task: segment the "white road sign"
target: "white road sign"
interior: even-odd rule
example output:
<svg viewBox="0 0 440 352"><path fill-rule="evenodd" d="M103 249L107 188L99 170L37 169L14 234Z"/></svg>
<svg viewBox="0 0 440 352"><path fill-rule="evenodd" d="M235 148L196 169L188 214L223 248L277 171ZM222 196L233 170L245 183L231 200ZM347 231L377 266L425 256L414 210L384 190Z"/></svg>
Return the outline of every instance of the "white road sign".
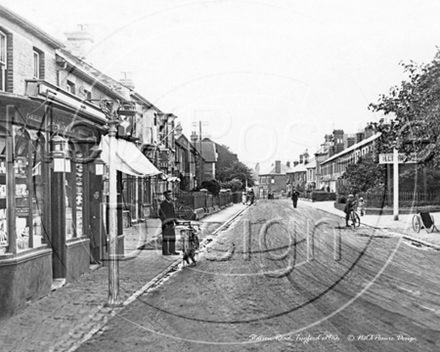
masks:
<svg viewBox="0 0 440 352"><path fill-rule="evenodd" d="M417 161L416 154L414 153L408 156L403 153L399 153L398 157L398 161L400 164L405 163L416 163ZM383 153L379 154L379 163L382 164L392 164L394 160L393 159L393 153Z"/></svg>

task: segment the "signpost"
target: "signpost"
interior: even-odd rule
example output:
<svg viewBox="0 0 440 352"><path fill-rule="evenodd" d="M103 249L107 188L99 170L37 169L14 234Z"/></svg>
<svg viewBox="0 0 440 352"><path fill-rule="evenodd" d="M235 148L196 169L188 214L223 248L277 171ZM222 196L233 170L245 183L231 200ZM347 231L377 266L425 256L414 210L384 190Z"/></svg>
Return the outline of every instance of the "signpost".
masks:
<svg viewBox="0 0 440 352"><path fill-rule="evenodd" d="M397 159L399 164L406 163L417 163L417 154L413 153L409 155L405 155L404 153L396 153L392 152L394 153L383 153L379 154L379 163L382 164L394 164L394 159L396 154L398 155Z"/></svg>
<svg viewBox="0 0 440 352"><path fill-rule="evenodd" d="M383 153L379 154L379 164L393 164L393 175L394 173L393 182L393 212L394 220L398 220L398 210L399 196L399 172L398 165L405 163L417 163L417 154L413 153L408 156L403 153L398 153L398 150L395 148L392 153Z"/></svg>

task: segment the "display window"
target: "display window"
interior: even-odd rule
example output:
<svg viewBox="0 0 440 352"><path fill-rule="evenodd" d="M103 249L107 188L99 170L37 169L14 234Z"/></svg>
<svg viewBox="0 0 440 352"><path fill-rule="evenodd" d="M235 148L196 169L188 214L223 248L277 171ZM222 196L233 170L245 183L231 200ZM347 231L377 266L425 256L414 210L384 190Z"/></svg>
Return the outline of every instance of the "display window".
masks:
<svg viewBox="0 0 440 352"><path fill-rule="evenodd" d="M83 150L83 148L79 148L78 145L69 144L72 156L70 172L66 174L65 190L66 200L66 239L69 239L86 236L84 229L84 214L85 210L84 203L85 196L84 193L85 189L84 189L87 167L82 161L87 150Z"/></svg>
<svg viewBox="0 0 440 352"><path fill-rule="evenodd" d="M44 188L43 175L44 153L44 136L39 136L36 131L31 131L19 126L12 126L12 136L5 130L0 130L0 254L19 252L31 248L36 248L46 244L44 225ZM7 161L7 154L11 153L8 148L14 149L12 163ZM8 190L15 189L16 190L9 195ZM15 208L8 211L8 205ZM10 248L15 241L16 248ZM12 138L12 144L7 140ZM14 236L14 241L11 241L11 236ZM15 231L10 230L15 228Z"/></svg>
<svg viewBox="0 0 440 352"><path fill-rule="evenodd" d="M15 159L14 162L15 188L15 200L16 210L15 223L17 251L21 251L30 248L35 248L45 244L43 228L44 196L43 172L44 152L43 136L39 136L36 132L27 130L18 126L13 126L14 132Z"/></svg>
<svg viewBox="0 0 440 352"><path fill-rule="evenodd" d="M8 227L7 222L6 197L7 195L6 178L6 156L7 134L7 130L0 128L0 254L4 253L8 250L9 242L7 227Z"/></svg>

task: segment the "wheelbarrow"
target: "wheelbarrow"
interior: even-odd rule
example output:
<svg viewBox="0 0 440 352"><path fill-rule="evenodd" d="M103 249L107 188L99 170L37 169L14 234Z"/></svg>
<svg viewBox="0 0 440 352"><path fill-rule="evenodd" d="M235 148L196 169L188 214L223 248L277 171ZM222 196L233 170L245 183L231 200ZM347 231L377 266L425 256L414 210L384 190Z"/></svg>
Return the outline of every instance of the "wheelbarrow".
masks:
<svg viewBox="0 0 440 352"><path fill-rule="evenodd" d="M412 220L412 224L413 230L417 233L419 233L422 228L426 230L429 233L433 232L434 230L438 231L434 223L434 219L432 215L428 212L421 212L419 213L414 215Z"/></svg>

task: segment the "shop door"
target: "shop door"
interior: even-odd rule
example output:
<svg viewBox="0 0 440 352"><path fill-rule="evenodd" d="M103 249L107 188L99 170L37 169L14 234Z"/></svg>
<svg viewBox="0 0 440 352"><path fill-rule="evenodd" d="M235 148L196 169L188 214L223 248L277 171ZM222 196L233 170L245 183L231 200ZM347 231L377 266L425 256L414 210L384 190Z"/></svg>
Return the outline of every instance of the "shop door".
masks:
<svg viewBox="0 0 440 352"><path fill-rule="evenodd" d="M52 254L52 263L53 279L59 279L66 278L67 257L66 252L66 203L65 184L66 180L65 173L61 172L55 172L51 169L51 183L52 183L50 200L51 210L51 232Z"/></svg>
<svg viewBox="0 0 440 352"><path fill-rule="evenodd" d="M99 264L103 259L101 254L106 244L105 232L103 226L103 206L102 208L103 193L102 176L98 176L89 171L89 208L90 216L89 220L90 236L90 260L91 264Z"/></svg>

